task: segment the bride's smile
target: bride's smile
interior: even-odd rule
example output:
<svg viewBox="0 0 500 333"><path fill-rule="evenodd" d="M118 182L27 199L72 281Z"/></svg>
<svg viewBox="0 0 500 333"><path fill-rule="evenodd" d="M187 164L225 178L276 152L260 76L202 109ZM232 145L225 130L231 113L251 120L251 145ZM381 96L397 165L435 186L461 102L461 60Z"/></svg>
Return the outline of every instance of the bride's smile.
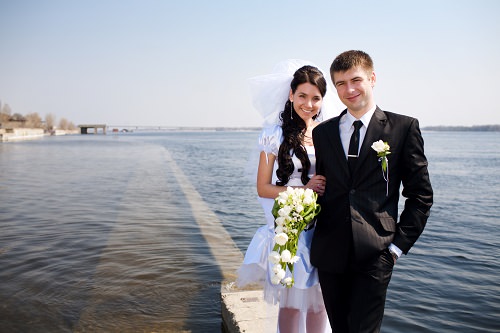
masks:
<svg viewBox="0 0 500 333"><path fill-rule="evenodd" d="M299 85L294 93L290 92L290 100L293 104L295 110L304 121L308 121L318 113L321 107L323 99L318 87L308 82L306 82Z"/></svg>

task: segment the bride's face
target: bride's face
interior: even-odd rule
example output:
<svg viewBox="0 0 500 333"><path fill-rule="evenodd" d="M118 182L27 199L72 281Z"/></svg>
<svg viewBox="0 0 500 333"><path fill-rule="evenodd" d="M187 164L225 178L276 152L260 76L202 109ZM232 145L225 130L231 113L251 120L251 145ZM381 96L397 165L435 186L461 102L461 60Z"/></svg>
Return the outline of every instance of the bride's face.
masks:
<svg viewBox="0 0 500 333"><path fill-rule="evenodd" d="M318 87L310 83L307 82L299 85L298 86L294 94L290 90L290 101L292 101L295 112L306 122L316 115L317 115L321 107L323 99L319 90Z"/></svg>

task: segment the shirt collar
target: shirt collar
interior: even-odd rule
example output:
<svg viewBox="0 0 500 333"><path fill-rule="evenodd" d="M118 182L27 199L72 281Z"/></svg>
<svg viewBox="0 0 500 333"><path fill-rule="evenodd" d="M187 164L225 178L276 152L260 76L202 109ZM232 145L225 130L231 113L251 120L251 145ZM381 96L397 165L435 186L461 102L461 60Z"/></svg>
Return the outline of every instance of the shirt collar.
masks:
<svg viewBox="0 0 500 333"><path fill-rule="evenodd" d="M367 128L372 117L376 109L376 105L373 107L360 118L359 120L361 120L366 129ZM347 111L345 120L346 122L347 128L351 127L354 121L358 120L352 115Z"/></svg>

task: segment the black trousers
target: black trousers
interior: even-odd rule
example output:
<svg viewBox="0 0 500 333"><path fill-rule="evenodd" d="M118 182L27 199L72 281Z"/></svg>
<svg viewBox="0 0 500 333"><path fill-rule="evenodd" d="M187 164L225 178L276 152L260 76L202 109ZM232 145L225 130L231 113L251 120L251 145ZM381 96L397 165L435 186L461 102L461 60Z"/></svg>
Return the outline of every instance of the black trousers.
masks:
<svg viewBox="0 0 500 333"><path fill-rule="evenodd" d="M370 262L366 264L357 266L351 264L345 272L341 273L334 273L325 271L318 269L319 279L327 312L333 333L376 333L380 332L384 311L387 290L392 274L394 263L392 256L387 249L383 251Z"/></svg>

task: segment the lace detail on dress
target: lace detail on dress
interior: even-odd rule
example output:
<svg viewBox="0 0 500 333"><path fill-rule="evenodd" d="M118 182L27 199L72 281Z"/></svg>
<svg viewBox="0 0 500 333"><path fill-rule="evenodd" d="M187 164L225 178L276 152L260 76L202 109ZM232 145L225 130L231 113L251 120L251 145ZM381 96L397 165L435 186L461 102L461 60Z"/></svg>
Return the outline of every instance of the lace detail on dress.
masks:
<svg viewBox="0 0 500 333"><path fill-rule="evenodd" d="M282 138L282 128L278 125L268 127L264 128L259 138L258 145L259 150L266 153L266 161L269 163L267 155L270 153L276 156L278 155L279 148L281 144Z"/></svg>

